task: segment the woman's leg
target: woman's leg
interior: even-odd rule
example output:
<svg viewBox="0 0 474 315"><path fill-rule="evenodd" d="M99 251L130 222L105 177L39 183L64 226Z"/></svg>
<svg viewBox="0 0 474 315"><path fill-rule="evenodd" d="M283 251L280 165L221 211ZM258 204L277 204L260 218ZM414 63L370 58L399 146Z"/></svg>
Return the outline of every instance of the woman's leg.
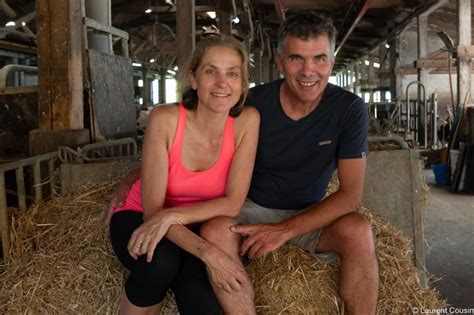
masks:
<svg viewBox="0 0 474 315"><path fill-rule="evenodd" d="M181 266L177 276L170 287L174 293L179 311L181 315L198 315L200 314L205 315L222 314L217 300L211 286L207 275L205 266L203 262L194 256L182 250Z"/></svg>
<svg viewBox="0 0 474 315"><path fill-rule="evenodd" d="M145 255L140 256L136 261L128 254L127 245L133 231L143 222L142 218L142 214L134 211L122 211L117 213L112 217L110 225L110 231L112 243L115 251L120 261L131 271L125 285L124 291L121 298L121 313L126 314L151 314L157 311L158 304L162 301L167 291L177 274L180 266L180 248L164 238L158 245L155 251L152 261L148 263Z"/></svg>

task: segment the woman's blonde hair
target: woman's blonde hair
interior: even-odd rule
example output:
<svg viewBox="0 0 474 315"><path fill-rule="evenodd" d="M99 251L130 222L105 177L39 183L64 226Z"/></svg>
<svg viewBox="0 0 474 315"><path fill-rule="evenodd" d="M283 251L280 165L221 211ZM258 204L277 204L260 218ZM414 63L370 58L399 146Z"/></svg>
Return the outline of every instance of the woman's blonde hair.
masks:
<svg viewBox="0 0 474 315"><path fill-rule="evenodd" d="M225 47L233 49L240 55L242 62L241 72L242 84L242 95L236 104L231 108L230 113L231 116L235 117L239 115L243 109L245 100L247 96L249 83L248 64L248 55L245 46L240 41L233 37L226 35L219 34L206 37L200 40L192 54L185 65L184 69L179 69L179 77L178 81L179 91L184 107L191 110L197 108L198 100L197 91L192 89L189 77L189 73L195 73L201 63L203 58L210 48L215 47Z"/></svg>

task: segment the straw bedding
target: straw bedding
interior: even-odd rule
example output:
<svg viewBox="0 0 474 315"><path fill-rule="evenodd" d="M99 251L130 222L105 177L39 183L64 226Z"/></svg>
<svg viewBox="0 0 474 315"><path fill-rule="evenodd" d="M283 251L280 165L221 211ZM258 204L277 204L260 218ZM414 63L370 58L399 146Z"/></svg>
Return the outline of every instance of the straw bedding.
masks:
<svg viewBox="0 0 474 315"><path fill-rule="evenodd" d="M117 180L98 185L89 185L70 197L59 197L51 201L32 206L27 212L13 216L11 239L12 239L11 258L0 271L0 314L36 314L40 313L57 314L100 314L117 313L119 296L126 272L115 258L108 240L108 234L103 214ZM289 246L284 247L254 262L247 268L255 286L257 310L259 314L343 314L344 306L337 294L338 263L325 263L317 262L299 249ZM380 291L378 314L410 314L412 307L438 308L447 305L434 290L420 288L415 268L412 263L412 255L409 242L386 221L364 208L361 212L367 216L374 228L380 262ZM162 314L176 314L178 310L169 296L162 310Z"/></svg>

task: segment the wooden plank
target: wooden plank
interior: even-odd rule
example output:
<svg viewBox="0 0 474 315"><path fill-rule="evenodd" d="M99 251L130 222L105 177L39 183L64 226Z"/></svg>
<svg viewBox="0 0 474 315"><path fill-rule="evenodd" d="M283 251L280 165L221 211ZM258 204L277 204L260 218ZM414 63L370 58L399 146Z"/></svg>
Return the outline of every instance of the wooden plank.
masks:
<svg viewBox="0 0 474 315"><path fill-rule="evenodd" d="M461 145L456 163L455 172L454 170L453 179L450 187L450 191L453 193L458 192L458 190L463 171L465 158L466 154L466 145Z"/></svg>
<svg viewBox="0 0 474 315"><path fill-rule="evenodd" d="M34 93L38 92L39 88L35 85L36 86L26 86L12 87L8 87L0 88L0 94L5 95L17 94L28 93Z"/></svg>
<svg viewBox="0 0 474 315"><path fill-rule="evenodd" d="M133 100L133 81L132 67L129 59L120 56L103 54L93 50L89 50L89 65L91 88L91 113L92 117L91 124L93 135L98 141L107 139L114 139L126 137L136 137L136 107Z"/></svg>
<svg viewBox="0 0 474 315"><path fill-rule="evenodd" d="M38 22L38 57L40 130L70 130L83 128L83 89L82 66L82 23L80 11L80 1L72 0L38 0L37 4ZM64 14L56 14L60 11Z"/></svg>
<svg viewBox="0 0 474 315"><path fill-rule="evenodd" d="M474 145L468 145L465 161L465 166L466 170L465 174L463 192L469 194L474 194Z"/></svg>
<svg viewBox="0 0 474 315"><path fill-rule="evenodd" d="M138 13L143 14L147 9L151 9L155 13L164 13L168 12L173 13L177 12L177 7L168 5L164 6L156 6L137 3L132 3L128 2L130 3L126 3L119 5L113 5L113 12L121 12L129 14L132 13ZM204 13L208 11L216 11L216 5L195 5L195 13Z"/></svg>
<svg viewBox="0 0 474 315"><path fill-rule="evenodd" d="M447 68L448 66L448 60L446 59L418 59L415 63L416 67L420 69L441 68ZM455 61L451 59L451 66L455 68Z"/></svg>
<svg viewBox="0 0 474 315"><path fill-rule="evenodd" d="M195 47L195 0L189 0L187 1L177 1L176 21L180 21L178 22L176 27L177 41L177 64L179 69L183 69L184 66L188 58L191 54Z"/></svg>
<svg viewBox="0 0 474 315"><path fill-rule="evenodd" d="M231 35L232 29L232 25L231 16L228 3L228 0L219 0L217 3L217 10L216 14L218 19L218 27L220 31L222 34Z"/></svg>
<svg viewBox="0 0 474 315"><path fill-rule="evenodd" d="M2 246L4 259L6 260L8 257L10 247L9 236L9 225L7 209L6 191L5 186L5 179L4 174L2 171L0 174L0 229L2 241Z"/></svg>
<svg viewBox="0 0 474 315"><path fill-rule="evenodd" d="M26 196L25 187L24 174L23 167L21 166L16 169L15 174L16 172L16 181L17 187L18 201L20 210L25 211L26 211L27 207L26 202Z"/></svg>
<svg viewBox="0 0 474 315"><path fill-rule="evenodd" d="M55 160L57 159L50 159L48 162L48 172L50 183L50 187L51 195L50 197L54 199L55 195L55 190L53 185L53 181L55 168Z"/></svg>
<svg viewBox="0 0 474 315"><path fill-rule="evenodd" d="M33 184L35 195L35 202L40 202L43 200L41 182L41 172L40 163L38 160L37 162L33 164Z"/></svg>
<svg viewBox="0 0 474 315"><path fill-rule="evenodd" d="M424 209L421 200L421 169L417 150L395 150L393 151L378 151L370 152L367 158L367 167L364 185L363 206L377 211L377 213L388 219L394 226L401 230L406 237L411 239L421 283L425 281L424 266L425 260L424 245L424 228L423 219Z"/></svg>
<svg viewBox="0 0 474 315"><path fill-rule="evenodd" d="M420 283L422 287L426 286L425 262L424 239L424 210L421 199L421 174L420 159L418 151L414 150L410 150L410 166L411 172L412 194L412 204L413 226L413 239L415 255L415 261L420 279Z"/></svg>
<svg viewBox="0 0 474 315"><path fill-rule="evenodd" d="M49 0L36 0L37 22L37 35L38 41L37 46L38 68L38 101L39 123L39 128L43 130L52 130L52 104L51 75L51 63L50 56L52 47L51 44L51 38L50 27L51 13L49 9Z"/></svg>
<svg viewBox="0 0 474 315"><path fill-rule="evenodd" d="M129 39L129 34L126 32L122 30L102 23L87 17L84 17L84 24L88 27L93 28L94 30L109 34L111 34L118 37L126 39Z"/></svg>

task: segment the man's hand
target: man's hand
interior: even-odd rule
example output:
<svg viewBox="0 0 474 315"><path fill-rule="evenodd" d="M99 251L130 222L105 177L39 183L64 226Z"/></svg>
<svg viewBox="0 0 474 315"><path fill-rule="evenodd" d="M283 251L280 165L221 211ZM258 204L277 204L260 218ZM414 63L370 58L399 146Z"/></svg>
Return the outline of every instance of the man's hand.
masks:
<svg viewBox="0 0 474 315"><path fill-rule="evenodd" d="M111 199L108 209L106 219L106 224L109 225L110 221L115 209L123 206L126 198L131 188L131 185L123 181L122 181L116 189Z"/></svg>
<svg viewBox="0 0 474 315"><path fill-rule="evenodd" d="M239 234L245 239L241 245L239 254L242 256L246 254L251 258L256 258L261 257L281 246L290 239L288 229L282 224L251 224L247 225L237 225L231 227L231 231Z"/></svg>
<svg viewBox="0 0 474 315"><path fill-rule="evenodd" d="M212 245L212 248L209 249L203 261L205 262L211 282L216 286L228 293L241 290L241 285L246 279L246 275L245 270L241 263L230 256L216 246Z"/></svg>

